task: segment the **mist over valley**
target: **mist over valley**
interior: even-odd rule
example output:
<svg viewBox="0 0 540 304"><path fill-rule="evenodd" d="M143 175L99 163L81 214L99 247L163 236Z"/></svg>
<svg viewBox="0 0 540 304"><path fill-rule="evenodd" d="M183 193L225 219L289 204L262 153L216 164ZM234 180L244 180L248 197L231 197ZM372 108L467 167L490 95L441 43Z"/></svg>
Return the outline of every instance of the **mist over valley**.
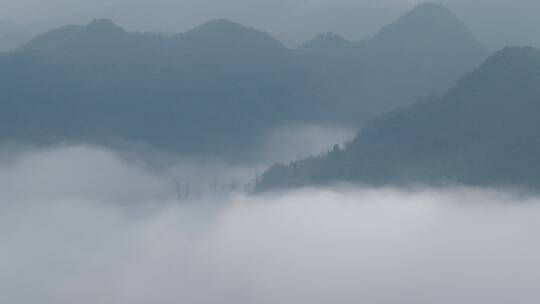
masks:
<svg viewBox="0 0 540 304"><path fill-rule="evenodd" d="M208 304L219 303L378 303L382 304L537 303L540 274L540 245L536 235L540 220L540 119L540 57L536 1L444 0L424 3L417 1L282 0L178 1L0 0L0 227L0 303Z"/></svg>

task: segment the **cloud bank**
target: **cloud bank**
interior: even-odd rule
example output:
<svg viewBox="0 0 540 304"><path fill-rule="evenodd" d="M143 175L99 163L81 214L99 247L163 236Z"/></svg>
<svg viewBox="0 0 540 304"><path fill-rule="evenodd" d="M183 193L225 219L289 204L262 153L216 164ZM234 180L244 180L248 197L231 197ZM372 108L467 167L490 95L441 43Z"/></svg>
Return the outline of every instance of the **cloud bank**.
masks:
<svg viewBox="0 0 540 304"><path fill-rule="evenodd" d="M538 298L537 283L540 278L540 244L536 235L540 225L540 201L537 197L479 189L423 189L409 190L350 187L327 189L307 189L291 192L249 196L241 193L179 201L169 183L168 174L107 149L79 146L2 154L0 161L0 303L165 303L307 303L535 303Z"/></svg>

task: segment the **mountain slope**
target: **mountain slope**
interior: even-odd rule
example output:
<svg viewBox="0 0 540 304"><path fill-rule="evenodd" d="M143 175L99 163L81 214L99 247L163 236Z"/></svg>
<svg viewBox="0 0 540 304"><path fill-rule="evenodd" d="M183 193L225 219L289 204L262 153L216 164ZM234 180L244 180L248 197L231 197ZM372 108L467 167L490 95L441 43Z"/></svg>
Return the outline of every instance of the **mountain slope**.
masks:
<svg viewBox="0 0 540 304"><path fill-rule="evenodd" d="M331 84L325 91L330 99L334 96L343 97L334 101L333 108L346 109L346 112L336 112L337 116L346 117L348 121L367 120L399 107L413 103L420 95L440 94L455 83L458 79L481 63L487 56L486 51L474 38L468 29L456 16L443 6L436 4L426 3L417 6L394 23L385 27L374 37L355 43L349 47L327 52L327 58L321 61L320 73L329 76L323 83ZM331 114L333 109L327 109Z"/></svg>
<svg viewBox="0 0 540 304"><path fill-rule="evenodd" d="M305 98L302 71L290 58L289 51L266 34L223 21L204 25L185 34L165 35L126 32L107 20L96 20L86 26L66 26L38 37L17 52L0 56L0 75L4 110L0 117L4 124L0 134L0 139L46 143L62 141L108 144L121 141L138 142L184 154L235 157L239 151L249 151L271 127L283 121L291 121L300 110L283 111L295 99L299 106Z"/></svg>
<svg viewBox="0 0 540 304"><path fill-rule="evenodd" d="M0 74L3 110L0 116L4 125L0 132L0 139L46 143L62 141L88 142L104 144L121 141L140 142L178 153L242 158L274 127L291 122L328 123L362 125L367 119L412 102L419 96L442 91L479 63L484 53L465 30L455 34L446 33L446 28L432 23L443 18L415 18L419 6L411 14L413 20L425 27L433 28L439 36L449 35L454 38L446 44L447 50L441 51L436 43L431 44L432 37L413 27L405 31L413 44L425 45L416 51L409 47L397 48L391 41L398 38L383 32L375 38L334 48L290 50L267 34L224 20L211 21L185 33L170 35L127 32L108 20L95 20L86 26L67 26L41 35L16 52L0 56ZM450 15L448 23L460 22ZM449 57L449 54L460 54L459 58Z"/></svg>
<svg viewBox="0 0 540 304"><path fill-rule="evenodd" d="M431 184L460 183L471 185L499 185L540 186L540 119L540 50L518 47L505 49L493 55L478 69L465 77L443 97L424 101L391 115L371 122L352 143L342 150L337 149L323 156L297 162L287 166L279 165L264 174L259 189L340 182L359 182L373 184L406 184L419 182Z"/></svg>

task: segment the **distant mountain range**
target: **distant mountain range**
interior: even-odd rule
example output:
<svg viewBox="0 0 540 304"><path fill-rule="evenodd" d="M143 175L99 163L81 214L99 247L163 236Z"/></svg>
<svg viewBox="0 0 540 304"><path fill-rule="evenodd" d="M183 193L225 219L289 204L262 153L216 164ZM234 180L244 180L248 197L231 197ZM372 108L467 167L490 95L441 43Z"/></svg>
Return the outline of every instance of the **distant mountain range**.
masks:
<svg viewBox="0 0 540 304"><path fill-rule="evenodd" d="M336 148L326 154L286 165L277 165L264 174L259 184L259 190L349 182L377 185L404 185L417 183L434 185L459 184L482 186L512 186L535 187L540 186L540 86L540 50L527 47L511 47L500 51L493 55L480 67L460 80L458 84L443 96L430 98L371 122L364 128L353 142L343 149Z"/></svg>
<svg viewBox="0 0 540 304"><path fill-rule="evenodd" d="M417 7L370 39L351 43L333 34L319 36L299 49L289 49L267 34L224 20L211 21L185 33L170 35L128 32L108 20L96 20L85 26L65 26L39 36L15 52L0 55L0 85L3 109L0 114L0 139L39 143L70 142L89 142L103 144L122 142L143 143L182 154L245 158L266 132L279 125L291 122L327 122L359 126L371 119L389 111L412 103L420 96L442 93L466 72L471 70L486 57L486 52L469 31L450 11L440 5L424 4Z"/></svg>

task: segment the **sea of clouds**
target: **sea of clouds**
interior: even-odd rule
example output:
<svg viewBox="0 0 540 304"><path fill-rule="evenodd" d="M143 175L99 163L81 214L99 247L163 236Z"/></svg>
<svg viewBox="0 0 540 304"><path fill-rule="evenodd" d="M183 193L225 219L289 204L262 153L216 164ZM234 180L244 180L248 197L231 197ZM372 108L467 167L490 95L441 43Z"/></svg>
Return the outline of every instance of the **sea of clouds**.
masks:
<svg viewBox="0 0 540 304"><path fill-rule="evenodd" d="M19 148L1 149L0 160L0 303L101 303L105 304L170 303L296 303L415 303L535 303L540 295L537 284L540 279L540 199L533 195L472 188L417 189L367 188L352 185L251 195L238 190L185 198L178 197L174 180L185 164L171 165L172 170L157 169L143 160L102 147L84 146L60 146L40 149ZM237 175L247 170L219 165L219 176ZM202 172L211 172L208 164Z"/></svg>

